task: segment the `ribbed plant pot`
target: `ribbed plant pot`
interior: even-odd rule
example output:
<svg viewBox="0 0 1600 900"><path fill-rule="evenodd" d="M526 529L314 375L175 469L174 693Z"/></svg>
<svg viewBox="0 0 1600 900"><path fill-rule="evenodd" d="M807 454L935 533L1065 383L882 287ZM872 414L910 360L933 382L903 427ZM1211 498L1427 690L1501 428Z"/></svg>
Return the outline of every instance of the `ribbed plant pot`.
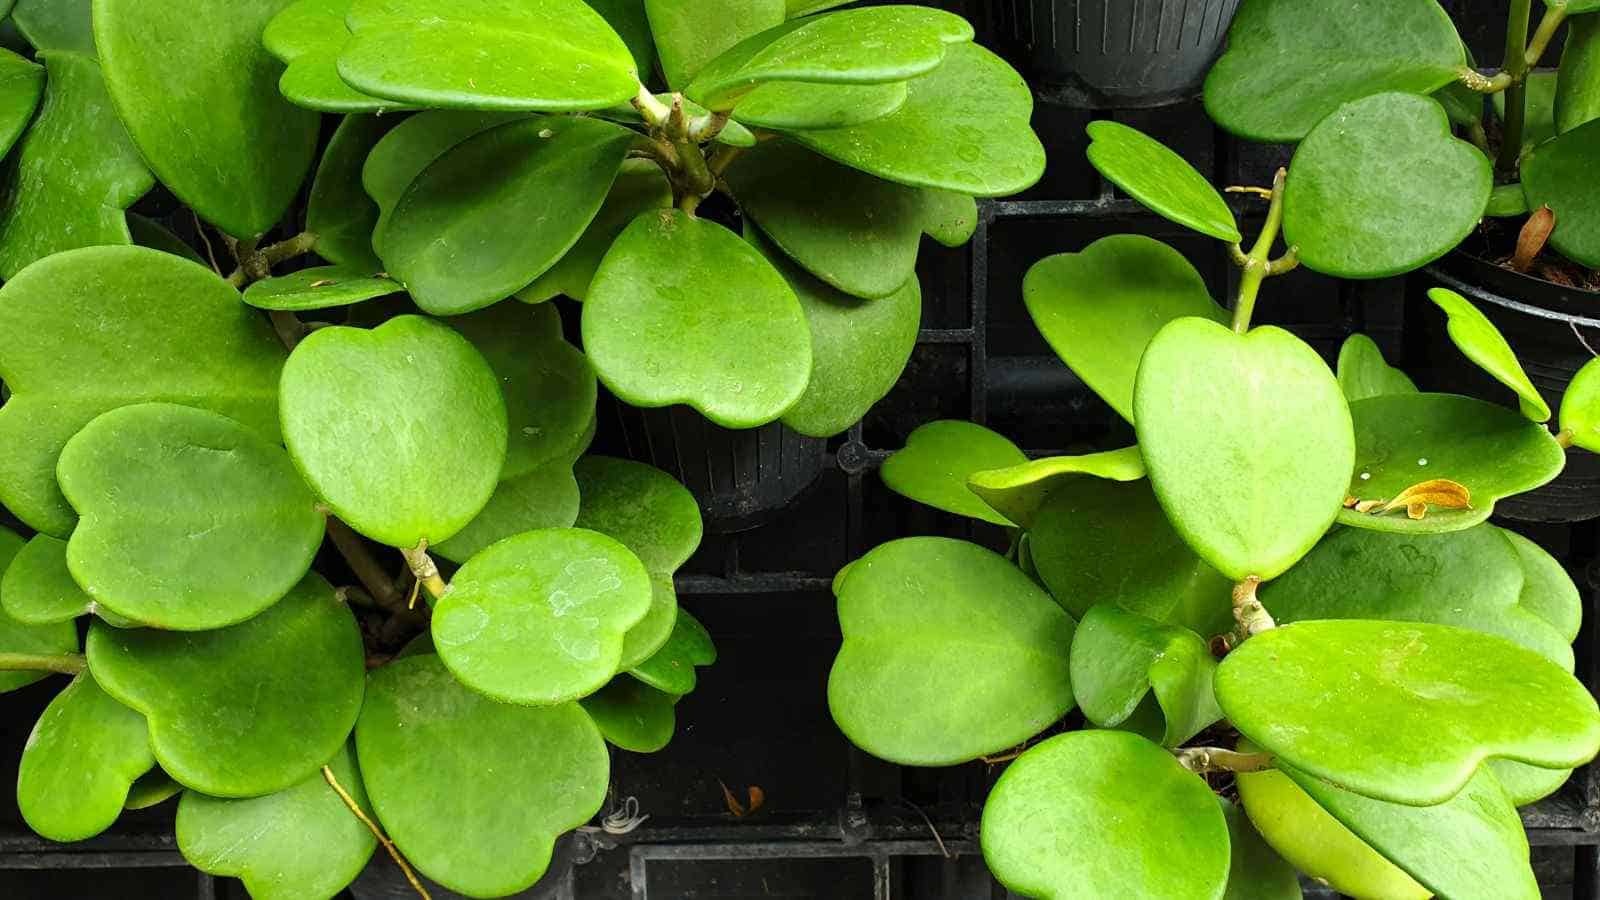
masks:
<svg viewBox="0 0 1600 900"><path fill-rule="evenodd" d="M1195 96L1211 64L1215 61L1240 0L1003 0L1011 6L1013 20L1028 52L1027 68L1042 102L1092 109L1150 107L1183 101Z"/></svg>
<svg viewBox="0 0 1600 900"><path fill-rule="evenodd" d="M380 846L366 867L348 889L355 900L416 900L418 895L391 857ZM569 885L573 869L577 862L580 841L573 833L566 833L556 840L549 865L544 875L531 887L510 896L514 900L555 900L564 895L561 890ZM465 896L449 890L418 873L419 879L435 900L469 900Z"/></svg>

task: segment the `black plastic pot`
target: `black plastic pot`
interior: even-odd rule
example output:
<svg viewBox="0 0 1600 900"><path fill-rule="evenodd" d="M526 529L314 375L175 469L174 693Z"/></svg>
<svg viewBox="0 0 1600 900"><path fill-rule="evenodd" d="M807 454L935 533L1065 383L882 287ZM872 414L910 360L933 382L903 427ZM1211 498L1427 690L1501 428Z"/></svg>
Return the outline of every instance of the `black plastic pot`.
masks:
<svg viewBox="0 0 1600 900"><path fill-rule="evenodd" d="M1192 98L1218 54L1240 0L1006 0L1028 53L1028 67L1042 102L1093 109L1159 106Z"/></svg>
<svg viewBox="0 0 1600 900"><path fill-rule="evenodd" d="M379 848L363 871L348 889L354 900L415 900L417 894L394 861L383 849ZM573 870L577 862L580 840L569 832L556 840L549 867L544 875L532 886L511 896L515 900L555 900L562 896L570 896ZM435 900L468 900L464 896L447 889L419 874L419 879Z"/></svg>
<svg viewBox="0 0 1600 900"><path fill-rule="evenodd" d="M1503 268L1459 250L1416 275L1422 284L1410 292L1407 334L1407 359L1420 361L1419 381L1426 387L1508 402L1509 392L1463 356L1448 339L1445 316L1426 299L1424 288L1439 285L1458 291L1475 304L1503 333L1541 394L1555 411L1576 371L1593 357L1585 342L1600 346L1600 292L1564 287ZM1600 456L1569 448L1565 472L1543 488L1496 503L1496 512L1508 518L1538 522L1577 522L1600 517Z"/></svg>

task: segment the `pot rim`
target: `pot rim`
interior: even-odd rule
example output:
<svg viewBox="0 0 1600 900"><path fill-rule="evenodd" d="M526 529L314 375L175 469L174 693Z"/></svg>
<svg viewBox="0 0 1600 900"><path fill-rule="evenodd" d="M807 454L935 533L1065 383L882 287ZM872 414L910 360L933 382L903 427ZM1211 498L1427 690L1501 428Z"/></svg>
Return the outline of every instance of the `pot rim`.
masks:
<svg viewBox="0 0 1600 900"><path fill-rule="evenodd" d="M1444 259L1427 265L1423 269L1430 277L1473 300L1491 304L1533 317L1556 321L1591 329L1600 329L1600 291L1591 291L1579 288L1569 288L1523 274L1503 269L1473 254L1457 248ZM1591 298L1595 304L1595 314L1585 315L1516 300L1499 293L1488 287L1465 279L1451 270L1448 262L1453 259L1477 266L1491 266L1509 278L1524 280L1547 290L1566 291L1583 297L1586 301Z"/></svg>

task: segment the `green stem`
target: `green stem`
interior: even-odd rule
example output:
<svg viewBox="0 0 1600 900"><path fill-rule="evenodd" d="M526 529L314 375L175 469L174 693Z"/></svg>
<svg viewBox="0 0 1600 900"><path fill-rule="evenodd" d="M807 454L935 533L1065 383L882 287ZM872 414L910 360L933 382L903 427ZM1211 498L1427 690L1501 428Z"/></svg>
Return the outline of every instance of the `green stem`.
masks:
<svg viewBox="0 0 1600 900"><path fill-rule="evenodd" d="M1555 439L1559 446L1565 449L1573 446L1574 434L1570 429L1563 429L1555 435Z"/></svg>
<svg viewBox="0 0 1600 900"><path fill-rule="evenodd" d="M1521 151L1526 113L1526 93L1525 80L1528 69L1527 53L1532 0L1511 0L1506 37L1504 71L1511 81L1505 92L1505 108L1502 139L1496 169L1504 176L1516 172Z"/></svg>
<svg viewBox="0 0 1600 900"><path fill-rule="evenodd" d="M427 542L423 541L415 549L401 551L408 565L422 587L436 600L442 599L448 588L431 556L427 552Z"/></svg>
<svg viewBox="0 0 1600 900"><path fill-rule="evenodd" d="M303 232L285 240L262 248L260 252L268 265L275 265L310 252L315 248L319 236L312 232Z"/></svg>
<svg viewBox="0 0 1600 900"><path fill-rule="evenodd" d="M1243 257L1243 273L1234 307L1233 329L1240 335L1248 331L1261 284L1267 276L1274 273L1270 254L1282 225L1283 213L1283 197L1287 171L1281 168L1275 174L1271 195L1270 207L1261 232L1250 252Z"/></svg>
<svg viewBox="0 0 1600 900"><path fill-rule="evenodd" d="M82 672L86 667L86 658L80 654L65 654L55 655L16 653L0 653L0 671L43 671L74 675Z"/></svg>
<svg viewBox="0 0 1600 900"><path fill-rule="evenodd" d="M1538 65L1560 27L1567 17L1567 6L1562 5L1547 7L1524 55L1525 67L1530 70Z"/></svg>

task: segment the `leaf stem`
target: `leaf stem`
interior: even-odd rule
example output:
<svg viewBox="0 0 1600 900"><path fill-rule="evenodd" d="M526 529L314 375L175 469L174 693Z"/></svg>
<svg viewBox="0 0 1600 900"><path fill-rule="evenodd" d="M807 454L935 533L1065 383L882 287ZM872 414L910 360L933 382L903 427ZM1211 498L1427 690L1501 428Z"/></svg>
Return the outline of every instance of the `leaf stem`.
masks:
<svg viewBox="0 0 1600 900"><path fill-rule="evenodd" d="M307 231L277 243L266 246L259 251L269 266L278 264L310 252L314 249L318 241L318 234Z"/></svg>
<svg viewBox="0 0 1600 900"><path fill-rule="evenodd" d="M1262 771L1273 768L1273 755L1264 752L1246 753L1214 747L1192 747L1175 750L1174 754L1180 764L1196 774L1219 772L1245 773Z"/></svg>
<svg viewBox="0 0 1600 900"><path fill-rule="evenodd" d="M81 654L62 654L56 655L17 653L0 653L0 671L42 671L73 675L80 673L86 668L86 658Z"/></svg>
<svg viewBox="0 0 1600 900"><path fill-rule="evenodd" d="M1547 6L1524 54L1524 60L1527 70L1537 67L1557 32L1567 17L1567 5Z"/></svg>
<svg viewBox="0 0 1600 900"><path fill-rule="evenodd" d="M342 520L330 515L327 521L326 534L367 592L379 605L387 609L398 611L404 609L404 599L396 589L388 574L379 563L364 540Z"/></svg>
<svg viewBox="0 0 1600 900"><path fill-rule="evenodd" d="M637 92L630 102L643 118L647 126L653 129L661 126L669 116L671 111L669 107L656 98L652 92L641 82L638 86Z"/></svg>
<svg viewBox="0 0 1600 900"><path fill-rule="evenodd" d="M1532 0L1511 0L1506 36L1504 69L1502 73L1510 77L1510 82L1505 91L1503 133L1496 168L1503 176L1516 172L1521 152L1526 112L1526 94L1525 79L1529 67L1527 53Z"/></svg>
<svg viewBox="0 0 1600 900"><path fill-rule="evenodd" d="M418 879L411 867L401 854L398 849L379 827L361 808L351 795L341 786L331 768L325 765L321 770L324 778L355 817L363 823L394 860L411 886L423 900L432 900L431 895Z"/></svg>
<svg viewBox="0 0 1600 900"><path fill-rule="evenodd" d="M1274 273L1270 254L1282 224L1284 187L1286 182L1287 170L1281 167L1275 174L1271 191L1271 202L1262 230L1250 252L1243 257L1243 273L1234 307L1233 330L1242 335L1248 331L1262 280Z"/></svg>
<svg viewBox="0 0 1600 900"><path fill-rule="evenodd" d="M1251 576L1235 584L1232 593L1232 610L1237 626L1236 632L1238 639L1235 644L1267 630L1275 629L1276 623L1258 599L1257 593L1261 580L1257 577Z"/></svg>
<svg viewBox="0 0 1600 900"><path fill-rule="evenodd" d="M401 551L418 582L435 600L441 599L448 590L448 586L441 577L438 567L427 552L427 542L424 538L415 549Z"/></svg>
<svg viewBox="0 0 1600 900"><path fill-rule="evenodd" d="M1564 449L1569 448L1573 446L1574 434L1571 429L1562 429L1554 436L1557 443Z"/></svg>

